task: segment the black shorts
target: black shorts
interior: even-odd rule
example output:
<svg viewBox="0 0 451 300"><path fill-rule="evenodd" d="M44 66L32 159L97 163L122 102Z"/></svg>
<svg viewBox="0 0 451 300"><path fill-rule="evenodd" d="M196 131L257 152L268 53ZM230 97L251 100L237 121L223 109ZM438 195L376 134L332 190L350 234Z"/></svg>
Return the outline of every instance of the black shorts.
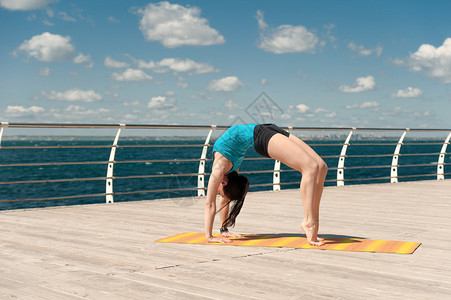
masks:
<svg viewBox="0 0 451 300"><path fill-rule="evenodd" d="M290 133L273 124L261 124L254 127L254 147L257 153L265 157L270 157L268 153L268 147L269 141L273 135L279 133L289 137Z"/></svg>

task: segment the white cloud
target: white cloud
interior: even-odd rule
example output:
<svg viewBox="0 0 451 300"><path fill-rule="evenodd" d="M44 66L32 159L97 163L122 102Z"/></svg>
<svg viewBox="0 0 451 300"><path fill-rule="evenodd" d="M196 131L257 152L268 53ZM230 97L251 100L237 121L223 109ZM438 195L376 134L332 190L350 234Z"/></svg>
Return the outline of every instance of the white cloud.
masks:
<svg viewBox="0 0 451 300"><path fill-rule="evenodd" d="M109 22L114 23L120 23L120 21L114 17L113 16L109 16L108 19Z"/></svg>
<svg viewBox="0 0 451 300"><path fill-rule="evenodd" d="M80 53L74 58L73 62L76 64L78 64L87 63L86 68L92 68L93 66L93 62L91 60L91 56L89 55L84 55L81 53Z"/></svg>
<svg viewBox="0 0 451 300"><path fill-rule="evenodd" d="M160 110L175 109L175 101L174 99L170 99L166 97L162 96L158 96L156 97L152 97L147 106L148 108Z"/></svg>
<svg viewBox="0 0 451 300"><path fill-rule="evenodd" d="M123 105L127 107L139 107L143 105L138 101L132 101L130 102L124 102Z"/></svg>
<svg viewBox="0 0 451 300"><path fill-rule="evenodd" d="M42 69L41 69L38 74L40 76L46 77L50 76L51 73L50 68L46 67Z"/></svg>
<svg viewBox="0 0 451 300"><path fill-rule="evenodd" d="M20 10L25 11L32 10L41 9L52 3L58 2L58 0L0 0L0 6L9 10Z"/></svg>
<svg viewBox="0 0 451 300"><path fill-rule="evenodd" d="M258 22L259 29L262 31L266 30L268 27L268 26L264 20L264 13L262 11L258 10L257 9L257 13L256 18Z"/></svg>
<svg viewBox="0 0 451 300"><path fill-rule="evenodd" d="M324 108L318 108L313 111L317 114L322 114L326 117L329 118L333 118L337 116L337 113Z"/></svg>
<svg viewBox="0 0 451 300"><path fill-rule="evenodd" d="M178 58L165 58L158 62L152 61L147 62L140 60L137 61L138 65L138 68L149 69L154 70L152 71L163 73L168 71L181 72L187 72L191 74L202 74L214 72L219 71L212 66L206 63L201 63L188 59L183 60Z"/></svg>
<svg viewBox="0 0 451 300"><path fill-rule="evenodd" d="M133 114L124 114L121 118L121 122L124 123L137 122L135 121L139 120L139 117L137 115Z"/></svg>
<svg viewBox="0 0 451 300"><path fill-rule="evenodd" d="M66 12L60 12L62 11L58 12L58 18L65 21L73 22L77 22L77 20L73 17L69 16Z"/></svg>
<svg viewBox="0 0 451 300"><path fill-rule="evenodd" d="M408 87L408 88L403 90L399 90L396 92L392 93L392 98L417 98L422 96L423 95L423 91L422 90L418 88Z"/></svg>
<svg viewBox="0 0 451 300"><path fill-rule="evenodd" d="M66 61L70 60L73 55L74 51L74 47L70 43L71 38L68 36L64 37L60 35L50 34L52 33L46 32L42 34L33 36L30 40L24 41L14 52L15 56L19 51L27 53L29 57L33 57L39 61L44 62L59 62Z"/></svg>
<svg viewBox="0 0 451 300"><path fill-rule="evenodd" d="M46 92L42 92L42 95L49 100L53 100L69 102L96 102L100 101L104 98L101 94L97 93L92 90L82 90L74 88L75 89L68 90L64 92L58 92L54 91Z"/></svg>
<svg viewBox="0 0 451 300"><path fill-rule="evenodd" d="M329 110L322 108L318 108L313 111L316 113L326 113L330 112Z"/></svg>
<svg viewBox="0 0 451 300"><path fill-rule="evenodd" d="M258 47L266 51L278 54L300 52L314 52L316 46L318 42L318 37L313 33L309 31L303 26L281 25L276 28L268 28L268 26L265 22L263 16L263 12L257 10L257 18L260 30L260 39Z"/></svg>
<svg viewBox="0 0 451 300"><path fill-rule="evenodd" d="M282 114L278 117L282 120L287 120L292 118L293 117L289 114L284 113Z"/></svg>
<svg viewBox="0 0 451 300"><path fill-rule="evenodd" d="M328 118L333 118L337 116L337 113L333 112L329 112L331 113L327 113L325 116Z"/></svg>
<svg viewBox="0 0 451 300"><path fill-rule="evenodd" d="M184 60L173 58L166 58L162 60L161 60L159 64L159 65L163 67L167 67L171 70L177 72L190 72L196 74L201 74L208 73L216 71L211 65L204 63L198 63L192 60L188 59Z"/></svg>
<svg viewBox="0 0 451 300"><path fill-rule="evenodd" d="M117 61L112 58L109 56L107 56L104 61L104 63L105 67L112 68L125 68L129 67L129 64L125 62L123 62Z"/></svg>
<svg viewBox="0 0 451 300"><path fill-rule="evenodd" d="M177 78L178 82L177 80L177 87L186 89L187 87L188 89L189 85L185 80L183 77L179 76Z"/></svg>
<svg viewBox="0 0 451 300"><path fill-rule="evenodd" d="M15 117L25 116L32 115L44 112L45 111L44 108L36 106L32 106L27 108L23 106L8 106L6 110L6 114Z"/></svg>
<svg viewBox="0 0 451 300"><path fill-rule="evenodd" d="M167 72L167 70L165 70L158 65L158 62L152 61L147 62L143 60L136 60L138 68L145 69L149 69L155 72L162 73Z"/></svg>
<svg viewBox="0 0 451 300"><path fill-rule="evenodd" d="M204 91L200 92L200 93L196 95L192 95L191 98L194 99L198 99L210 101L213 100L213 97L208 94L207 92Z"/></svg>
<svg viewBox="0 0 451 300"><path fill-rule="evenodd" d="M48 17L53 18L54 16L54 11L50 8L46 8L46 13Z"/></svg>
<svg viewBox="0 0 451 300"><path fill-rule="evenodd" d="M372 49L364 49L366 48L362 45L358 45L352 42L351 41L348 45L348 48L360 55L363 56L368 56L374 54L378 57L382 54L383 49L382 47L378 45L376 48Z"/></svg>
<svg viewBox="0 0 451 300"><path fill-rule="evenodd" d="M52 109L51 113L51 117L56 119L60 119L66 121L70 121L74 122L75 121L94 122L99 119L101 119L105 122L114 122L117 117L114 111L104 108L92 109L88 109L82 106L76 105L71 105L63 109Z"/></svg>
<svg viewBox="0 0 451 300"><path fill-rule="evenodd" d="M244 108L242 107L241 106L230 99L223 105L228 109L231 110L241 110Z"/></svg>
<svg viewBox="0 0 451 300"><path fill-rule="evenodd" d="M304 113L306 113L310 111L310 109L307 105L303 104L300 104L296 105L296 108L297 112Z"/></svg>
<svg viewBox="0 0 451 300"><path fill-rule="evenodd" d="M201 11L198 7L186 7L176 4L171 4L166 1L157 3L151 3L144 9L140 9L136 12L142 16L139 27L146 39L150 41L159 41L166 47L171 48L183 46L203 46L219 44L223 44L225 41L224 37L216 30L210 27L207 19L200 17Z"/></svg>
<svg viewBox="0 0 451 300"><path fill-rule="evenodd" d="M347 104L346 109L366 109L375 110L379 110L381 105L377 102L373 101L374 102L366 102L359 104L348 105Z"/></svg>
<svg viewBox="0 0 451 300"><path fill-rule="evenodd" d="M360 77L356 79L355 83L351 86L349 86L343 85L339 87L339 90L346 93L356 93L363 92L375 89L376 86L375 81L373 76L369 76L365 77Z"/></svg>
<svg viewBox="0 0 451 300"><path fill-rule="evenodd" d="M331 119L335 118L338 114L336 113L324 108L312 108L305 104L300 104L296 105L292 105L288 106L287 112L282 114L280 117L282 119L293 119L299 121L304 121L308 118L309 122L314 121L323 122L327 122L326 118Z"/></svg>
<svg viewBox="0 0 451 300"><path fill-rule="evenodd" d="M243 86L243 83L235 76L230 76L220 79L216 80L212 80L207 87L208 90L213 91L223 91L227 92L236 91L241 87Z"/></svg>
<svg viewBox="0 0 451 300"><path fill-rule="evenodd" d="M437 48L429 44L422 44L417 51L410 55L407 61L395 60L395 63L399 65L408 65L412 71L417 72L421 71L427 74L428 76L440 79L447 83L451 83L451 38L447 38L442 45Z"/></svg>
<svg viewBox="0 0 451 300"><path fill-rule="evenodd" d="M359 105L359 108L364 109L377 109L381 106L380 105L378 102L372 101L374 102L365 102Z"/></svg>
<svg viewBox="0 0 451 300"><path fill-rule="evenodd" d="M106 91L105 94L106 95L111 97L115 97L116 98L120 96L119 94L114 92L108 91Z"/></svg>
<svg viewBox="0 0 451 300"><path fill-rule="evenodd" d="M266 78L262 78L260 82L261 86L262 84L263 86L267 84L267 79Z"/></svg>
<svg viewBox="0 0 451 300"><path fill-rule="evenodd" d="M395 65L402 66L406 65L406 63L403 59L395 58L397 59L393 59L393 62Z"/></svg>
<svg viewBox="0 0 451 300"><path fill-rule="evenodd" d="M141 70L128 68L127 70L126 70L122 73L116 73L116 72L111 75L111 78L116 81L143 81L150 80L153 78L152 77Z"/></svg>
<svg viewBox="0 0 451 300"><path fill-rule="evenodd" d="M82 106L76 105L71 105L67 107L63 110L66 112L73 113L86 112L86 108Z"/></svg>
<svg viewBox="0 0 451 300"><path fill-rule="evenodd" d="M55 24L47 20L43 20L42 23L45 25L50 26L54 26Z"/></svg>
<svg viewBox="0 0 451 300"><path fill-rule="evenodd" d="M330 42L334 43L336 41L336 37L332 35L332 33L333 29L337 26L335 24L329 23L330 24L323 25L323 27L326 31L326 35ZM336 45L334 45L334 48L336 48Z"/></svg>

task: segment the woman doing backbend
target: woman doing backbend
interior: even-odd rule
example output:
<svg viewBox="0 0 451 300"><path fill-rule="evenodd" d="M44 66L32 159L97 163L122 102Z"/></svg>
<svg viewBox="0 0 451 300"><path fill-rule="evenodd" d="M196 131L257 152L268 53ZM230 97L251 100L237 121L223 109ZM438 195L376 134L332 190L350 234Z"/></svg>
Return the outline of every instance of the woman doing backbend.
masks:
<svg viewBox="0 0 451 300"><path fill-rule="evenodd" d="M300 139L273 124L247 124L231 126L215 143L213 149L213 163L212 170L208 185L205 212L205 227L206 239L210 242L219 242L224 243L233 242L228 238L240 237L240 235L228 232L227 227L234 226L236 218L240 211L249 187L249 180L244 176L238 175L237 171L241 164L248 148L253 146L256 151L263 156L273 158L302 173L302 177L300 185L300 190L304 211L304 218L299 225L305 233L308 241L311 245L320 246L324 244L318 236L319 222L319 208L325 179L327 172L327 165L316 152ZM216 194L221 196L219 205L220 209L221 236L212 236L212 229L216 212Z"/></svg>

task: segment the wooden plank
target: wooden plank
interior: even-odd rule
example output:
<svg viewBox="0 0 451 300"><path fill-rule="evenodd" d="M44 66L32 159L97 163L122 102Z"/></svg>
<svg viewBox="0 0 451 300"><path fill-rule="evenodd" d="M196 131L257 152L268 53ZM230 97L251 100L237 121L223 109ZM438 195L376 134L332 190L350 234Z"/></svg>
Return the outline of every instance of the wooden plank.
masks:
<svg viewBox="0 0 451 300"><path fill-rule="evenodd" d="M203 230L203 198L133 202L5 211L0 211L0 298L45 299L142 299L154 297L164 299L228 299L233 298L262 299L311 297L318 298L342 297L356 299L379 298L446 298L451 292L451 242L446 237L451 226L450 180L334 187L326 187L322 201L320 234L390 240L418 241L423 243L413 255L400 255L293 249L163 244L153 243L155 239L189 231ZM303 214L299 190L284 190L280 192L250 192L233 231L246 234L263 234L300 233L299 223ZM216 221L215 229L220 227Z"/></svg>

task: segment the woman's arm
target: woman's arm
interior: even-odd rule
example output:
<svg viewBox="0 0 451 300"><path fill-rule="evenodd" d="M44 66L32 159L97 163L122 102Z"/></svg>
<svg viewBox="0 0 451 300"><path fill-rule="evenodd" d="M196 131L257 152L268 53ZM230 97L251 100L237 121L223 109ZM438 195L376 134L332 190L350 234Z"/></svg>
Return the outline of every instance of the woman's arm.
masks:
<svg viewBox="0 0 451 300"><path fill-rule="evenodd" d="M212 229L216 212L216 199L217 191L222 179L218 174L218 172L214 172L212 169L212 173L209 180L208 184L206 201L205 208L205 229L206 239L209 240L212 238Z"/></svg>
<svg viewBox="0 0 451 300"><path fill-rule="evenodd" d="M216 196L218 192L218 188L222 181L227 171L231 169L232 163L226 158L216 151L213 164L212 171L210 176L208 184L206 201L205 210L205 231L206 239L211 242L230 242L229 239L214 237L212 235L212 230L214 222L216 211Z"/></svg>

